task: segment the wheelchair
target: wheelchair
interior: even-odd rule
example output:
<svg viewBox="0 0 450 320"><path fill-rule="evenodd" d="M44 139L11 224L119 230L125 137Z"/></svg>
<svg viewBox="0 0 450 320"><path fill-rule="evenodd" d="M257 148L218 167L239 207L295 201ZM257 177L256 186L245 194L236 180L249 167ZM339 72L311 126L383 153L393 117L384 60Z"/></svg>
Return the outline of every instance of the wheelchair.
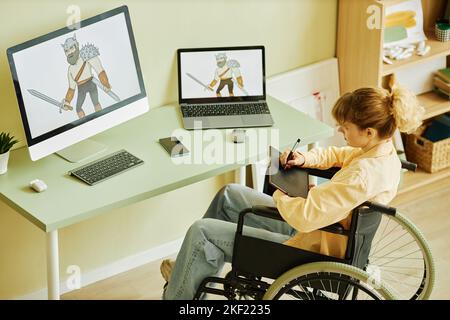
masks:
<svg viewBox="0 0 450 320"><path fill-rule="evenodd" d="M199 299L205 294L220 295L230 300L241 299L314 300L383 300L393 299L412 300L429 298L435 282L435 268L430 249L422 234L413 223L394 208L367 201L352 211L352 216L349 230L344 229L338 222L319 230L345 236L348 238L345 257L341 259L261 239L250 237L243 234L244 219L246 215L253 214L270 219L283 220L276 207L255 206L244 210L240 213L235 237L231 270L225 277L207 277L201 283L193 299ZM330 180L339 168L324 170L301 168L312 175ZM402 160L402 168L415 171L417 166L412 163ZM266 181L264 185L264 193L271 195L274 190Z"/></svg>

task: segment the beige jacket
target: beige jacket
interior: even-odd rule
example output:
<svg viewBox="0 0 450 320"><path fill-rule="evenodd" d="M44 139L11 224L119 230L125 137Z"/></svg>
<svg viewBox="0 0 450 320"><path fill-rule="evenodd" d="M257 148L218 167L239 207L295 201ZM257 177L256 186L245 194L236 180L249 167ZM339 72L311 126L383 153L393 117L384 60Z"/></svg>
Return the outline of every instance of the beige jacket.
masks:
<svg viewBox="0 0 450 320"><path fill-rule="evenodd" d="M311 251L340 258L344 258L347 244L347 237L318 230L323 227L339 222L347 231L350 227L352 209L369 200L383 204L387 204L395 197L400 179L401 164L392 142L388 140L377 145L364 153L361 148L345 147L341 148L331 147L324 149L318 148L303 154L305 159L304 167L323 169L334 167L343 168L329 181L311 189L306 199L300 197L296 198L290 197L278 190L274 193L273 198L280 213L287 223L299 231L293 238L288 240L285 244Z"/></svg>

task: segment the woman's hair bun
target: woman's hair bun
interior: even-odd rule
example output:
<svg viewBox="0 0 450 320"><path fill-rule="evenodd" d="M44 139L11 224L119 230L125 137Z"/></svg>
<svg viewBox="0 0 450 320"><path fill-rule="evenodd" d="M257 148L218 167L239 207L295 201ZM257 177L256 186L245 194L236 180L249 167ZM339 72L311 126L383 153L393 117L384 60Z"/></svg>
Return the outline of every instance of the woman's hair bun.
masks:
<svg viewBox="0 0 450 320"><path fill-rule="evenodd" d="M395 120L396 125L401 132L411 133L421 126L425 110L420 104L415 94L406 88L396 85L391 89L391 110L393 116Z"/></svg>

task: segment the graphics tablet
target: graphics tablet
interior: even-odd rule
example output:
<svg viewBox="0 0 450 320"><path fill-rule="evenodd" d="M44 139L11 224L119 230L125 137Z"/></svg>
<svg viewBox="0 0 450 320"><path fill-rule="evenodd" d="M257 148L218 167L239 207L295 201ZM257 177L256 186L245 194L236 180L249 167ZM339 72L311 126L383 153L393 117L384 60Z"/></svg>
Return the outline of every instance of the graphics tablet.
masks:
<svg viewBox="0 0 450 320"><path fill-rule="evenodd" d="M280 158L281 154L276 148L270 147L270 157L271 161L269 171L269 183L273 186L292 197L299 197L306 198L308 193L309 187L309 181L307 172L296 167L291 168L287 170L284 170L280 162Z"/></svg>

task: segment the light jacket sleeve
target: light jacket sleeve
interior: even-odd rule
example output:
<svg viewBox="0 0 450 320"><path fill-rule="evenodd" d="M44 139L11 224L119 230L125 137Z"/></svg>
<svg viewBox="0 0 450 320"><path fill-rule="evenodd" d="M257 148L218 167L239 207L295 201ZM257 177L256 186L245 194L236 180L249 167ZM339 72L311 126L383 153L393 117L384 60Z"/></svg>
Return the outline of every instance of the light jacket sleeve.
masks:
<svg viewBox="0 0 450 320"><path fill-rule="evenodd" d="M351 147L338 147L332 146L325 148L316 148L302 154L305 158L305 162L303 167L315 168L324 170L333 167L342 167L345 160L347 158L354 152L356 152L360 149Z"/></svg>
<svg viewBox="0 0 450 320"><path fill-rule="evenodd" d="M343 173L337 178L325 183L311 189L306 199L299 197L290 197L278 190L274 193L273 197L276 205L281 215L288 224L300 232L307 233L338 222L346 218L350 211L370 198L367 193L367 187L362 172L351 171Z"/></svg>

